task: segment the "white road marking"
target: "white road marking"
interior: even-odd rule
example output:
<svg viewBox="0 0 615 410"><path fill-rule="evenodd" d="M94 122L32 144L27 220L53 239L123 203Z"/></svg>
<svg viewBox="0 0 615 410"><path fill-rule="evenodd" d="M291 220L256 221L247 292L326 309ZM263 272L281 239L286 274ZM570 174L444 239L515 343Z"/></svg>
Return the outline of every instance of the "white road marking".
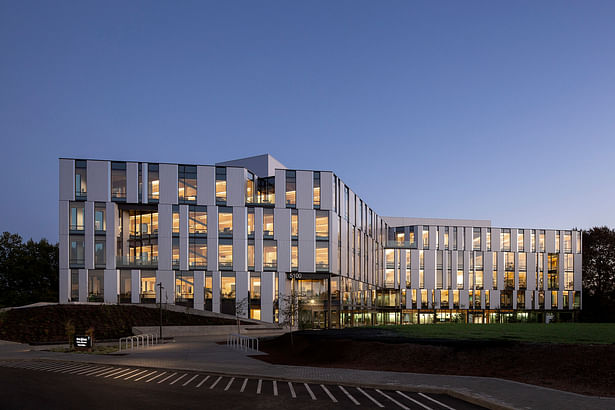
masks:
<svg viewBox="0 0 615 410"><path fill-rule="evenodd" d="M304 385L312 399L313 400L317 400L314 394L307 383L304 383Z"/></svg>
<svg viewBox="0 0 615 410"><path fill-rule="evenodd" d="M165 374L166 374L166 370L165 372L163 372L147 380L146 383L148 383L160 377Z"/></svg>
<svg viewBox="0 0 615 410"><path fill-rule="evenodd" d="M293 386L291 382L289 380L288 384L291 394L292 398L296 398L296 394Z"/></svg>
<svg viewBox="0 0 615 410"><path fill-rule="evenodd" d="M321 389L322 388L332 401L337 403L337 400L326 387L322 384L320 384Z"/></svg>
<svg viewBox="0 0 615 410"><path fill-rule="evenodd" d="M98 377L113 371L119 369L116 367L112 367L107 370L101 371L100 372L96 372L96 374L92 374L95 376L93 377Z"/></svg>
<svg viewBox="0 0 615 410"><path fill-rule="evenodd" d="M273 390L274 396L278 396L277 381L275 380L273 380Z"/></svg>
<svg viewBox="0 0 615 410"><path fill-rule="evenodd" d="M176 375L178 373L174 372L176 373L173 373L163 379L158 381L157 383L159 384L162 383L172 377Z"/></svg>
<svg viewBox="0 0 615 410"><path fill-rule="evenodd" d="M61 372L75 367L75 365L73 364L64 364L62 365L56 366L50 369L49 370L53 372Z"/></svg>
<svg viewBox="0 0 615 410"><path fill-rule="evenodd" d="M113 376L117 376L117 375L126 373L130 371L132 369L128 368L126 369L120 370L120 371L109 374L104 376L104 378L107 378Z"/></svg>
<svg viewBox="0 0 615 410"><path fill-rule="evenodd" d="M141 369L135 369L133 370L128 372L120 375L115 376L114 379L118 379L118 378L126 376L130 374L138 372Z"/></svg>
<svg viewBox="0 0 615 410"><path fill-rule="evenodd" d="M403 397L426 409L427 410L433 410L433 409L414 399L403 393L399 391L395 391Z"/></svg>
<svg viewBox="0 0 615 410"><path fill-rule="evenodd" d="M96 375L95 377L98 377L109 374L110 373L114 373L120 370L123 370L123 368L122 368L115 367L110 370Z"/></svg>
<svg viewBox="0 0 615 410"><path fill-rule="evenodd" d="M149 370L143 370L141 371L136 373L129 376L125 378L124 379L124 380L128 380L132 378L147 372Z"/></svg>
<svg viewBox="0 0 615 410"><path fill-rule="evenodd" d="M209 389L213 389L218 383L222 378L222 376L219 376L209 388Z"/></svg>
<svg viewBox="0 0 615 410"><path fill-rule="evenodd" d="M89 366L85 369L83 369L76 373L75 374L79 375L90 372L91 371L95 369L100 369L100 366Z"/></svg>
<svg viewBox="0 0 615 410"><path fill-rule="evenodd" d="M364 395L374 403L381 408L384 408L384 406L367 393L360 388L361 387L356 387L356 389Z"/></svg>
<svg viewBox="0 0 615 410"><path fill-rule="evenodd" d="M182 385L182 386L186 386L187 385L197 377L198 377L198 374L195 374L195 375Z"/></svg>
<svg viewBox="0 0 615 410"><path fill-rule="evenodd" d="M380 394L388 399L399 406L400 407L405 410L409 410L409 408L404 405L388 395L384 393L381 390L377 389L373 389L376 391Z"/></svg>
<svg viewBox="0 0 615 410"><path fill-rule="evenodd" d="M235 379L233 376L229 381L225 388L224 387L224 391L227 391L230 387Z"/></svg>
<svg viewBox="0 0 615 410"><path fill-rule="evenodd" d="M258 381L257 390L257 394L261 394L262 380L263 379L259 379Z"/></svg>
<svg viewBox="0 0 615 410"><path fill-rule="evenodd" d="M148 374L142 376L134 380L135 382L152 375L156 373L157 373L157 371L153 371Z"/></svg>
<svg viewBox="0 0 615 410"><path fill-rule="evenodd" d="M419 392L418 394L423 397L445 408L449 410L455 410L455 409L435 399L430 397L425 394Z"/></svg>
<svg viewBox="0 0 615 410"><path fill-rule="evenodd" d="M112 369L112 367L102 367L104 368L99 368L93 371L88 372L85 374L83 375L87 376L91 376L97 373L101 373L108 370Z"/></svg>
<svg viewBox="0 0 615 410"><path fill-rule="evenodd" d="M197 388L202 387L200 386L206 382L204 381L207 381L210 377L209 375L205 377L196 387Z"/></svg>
<svg viewBox="0 0 615 410"><path fill-rule="evenodd" d="M240 393L243 393L248 381L248 378L245 378L241 388L240 391Z"/></svg>
<svg viewBox="0 0 615 410"><path fill-rule="evenodd" d="M186 376L187 376L187 374L183 374L183 375L171 382L170 385L172 385L176 383L178 381L182 379Z"/></svg>
<svg viewBox="0 0 615 410"><path fill-rule="evenodd" d="M81 371L87 368L88 369L90 369L92 367L88 365L80 365L82 366L78 366L75 368L66 370L66 371L60 373L73 373L73 374Z"/></svg>
<svg viewBox="0 0 615 410"><path fill-rule="evenodd" d="M338 384L339 389L356 405L360 405L360 403L347 391L346 390L343 386L339 385Z"/></svg>

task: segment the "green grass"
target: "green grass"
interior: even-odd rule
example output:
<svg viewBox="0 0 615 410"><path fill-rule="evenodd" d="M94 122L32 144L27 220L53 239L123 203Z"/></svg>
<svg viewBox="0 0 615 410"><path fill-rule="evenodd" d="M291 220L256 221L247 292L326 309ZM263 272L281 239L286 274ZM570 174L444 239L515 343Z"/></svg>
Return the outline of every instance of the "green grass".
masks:
<svg viewBox="0 0 615 410"><path fill-rule="evenodd" d="M535 323L476 324L467 324L448 323L444 324L415 325L407 326L387 326L382 328L397 332L401 335L412 338L426 338L472 340L508 340L528 342L555 343L567 343L572 344L583 343L606 344L615 343L615 323L553 323L549 324Z"/></svg>

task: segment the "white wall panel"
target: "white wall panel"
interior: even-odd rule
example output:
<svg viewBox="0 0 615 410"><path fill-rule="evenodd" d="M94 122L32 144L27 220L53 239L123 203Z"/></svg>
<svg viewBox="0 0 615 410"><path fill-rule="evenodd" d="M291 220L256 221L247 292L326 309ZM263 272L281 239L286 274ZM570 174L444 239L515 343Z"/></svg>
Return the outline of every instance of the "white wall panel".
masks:
<svg viewBox="0 0 615 410"><path fill-rule="evenodd" d="M290 272L291 268L291 254L290 249L291 245L290 226L290 222L291 214L290 209L274 209L274 237L277 241L277 251L278 271L283 272Z"/></svg>
<svg viewBox="0 0 615 410"><path fill-rule="evenodd" d="M85 261L85 269L94 269L94 252L95 254L94 245L94 203L89 201L84 203L84 220L85 232L84 239Z"/></svg>
<svg viewBox="0 0 615 410"><path fill-rule="evenodd" d="M115 269L104 269L104 303L118 303L119 285L119 270Z"/></svg>
<svg viewBox="0 0 615 410"><path fill-rule="evenodd" d="M94 201L105 202L110 201L110 161L87 160L87 197L89 201Z"/></svg>
<svg viewBox="0 0 615 410"><path fill-rule="evenodd" d="M248 299L249 292L249 272L244 271L242 272L238 271L236 274L236 299L238 303ZM244 312L237 316L244 317L249 317L249 312L247 308L247 302Z"/></svg>
<svg viewBox="0 0 615 410"><path fill-rule="evenodd" d="M313 210L299 210L298 214L299 234L298 247L299 245L299 272L315 272L315 214Z"/></svg>
<svg viewBox="0 0 615 410"><path fill-rule="evenodd" d="M261 320L268 322L273 322L273 311L274 289L274 272L261 272Z"/></svg>
<svg viewBox="0 0 615 410"><path fill-rule="evenodd" d="M172 270L157 270L156 275L156 286L161 282L163 287L162 291L162 295L163 303L175 304L175 272ZM160 302L160 292L158 287L156 287L156 303Z"/></svg>
<svg viewBox="0 0 615 410"><path fill-rule="evenodd" d="M131 303L140 303L141 281L141 270L131 270Z"/></svg>
<svg viewBox="0 0 615 410"><path fill-rule="evenodd" d="M212 274L212 311L220 314L220 303L221 275L220 271L213 271Z"/></svg>
<svg viewBox="0 0 615 410"><path fill-rule="evenodd" d="M246 189L245 172L244 168L227 167L227 206L245 206L245 191Z"/></svg>
<svg viewBox="0 0 615 410"><path fill-rule="evenodd" d="M174 164L159 164L160 190L160 197L159 204L178 204L178 166Z"/></svg>
<svg viewBox="0 0 615 410"><path fill-rule="evenodd" d="M286 185L285 170L281 169L276 169L275 174L275 208L285 208L286 206L285 191L286 193Z"/></svg>
<svg viewBox="0 0 615 410"><path fill-rule="evenodd" d="M194 271L194 309L203 310L204 308L204 297L205 271Z"/></svg>
<svg viewBox="0 0 615 410"><path fill-rule="evenodd" d="M74 160L64 159L59 159L59 200L62 201L62 200L69 201L74 200L75 191L74 186L75 177L74 174Z"/></svg>
<svg viewBox="0 0 615 410"><path fill-rule="evenodd" d="M334 191L335 193L334 184L334 178L332 172L321 172L321 210L334 210Z"/></svg>
<svg viewBox="0 0 615 410"><path fill-rule="evenodd" d="M138 163L132 162L127 162L126 167L126 199L128 203L138 203Z"/></svg>
<svg viewBox="0 0 615 410"><path fill-rule="evenodd" d="M63 265L60 265L59 274L59 303L68 303L68 300L71 294L71 273L70 269L66 269L61 267Z"/></svg>
<svg viewBox="0 0 615 410"><path fill-rule="evenodd" d="M215 167L211 166L197 166L197 205L215 205Z"/></svg>
<svg viewBox="0 0 615 410"><path fill-rule="evenodd" d="M243 207L233 207L233 270L237 272L247 271L247 208ZM274 229L276 228L274 224Z"/></svg>
<svg viewBox="0 0 615 410"><path fill-rule="evenodd" d="M209 205L207 208L207 229L208 233L207 238L207 271L218 271L218 207L214 205ZM216 293L214 289L214 294Z"/></svg>
<svg viewBox="0 0 615 410"><path fill-rule="evenodd" d="M88 269L79 269L78 271L79 283L79 287L78 291L79 295L79 302L87 302L88 298ZM103 279L103 286L105 286L105 283Z"/></svg>
<svg viewBox="0 0 615 410"><path fill-rule="evenodd" d="M105 211L106 225L106 242L105 246L106 256L106 269L115 269L116 265L116 232L119 221L116 203L111 202L107 202Z"/></svg>
<svg viewBox="0 0 615 410"><path fill-rule="evenodd" d="M158 208L159 210L159 223L158 246L158 269L161 271L167 271L171 270L172 264L172 205L168 204L159 204Z"/></svg>
<svg viewBox="0 0 615 410"><path fill-rule="evenodd" d="M296 205L298 209L313 209L313 171L297 171L296 176L297 198Z"/></svg>
<svg viewBox="0 0 615 410"><path fill-rule="evenodd" d="M147 182L149 181L148 176L149 178L148 169L148 163L143 163L142 166L142 189L141 202L145 204L148 203L148 199L149 195L148 188L149 183Z"/></svg>

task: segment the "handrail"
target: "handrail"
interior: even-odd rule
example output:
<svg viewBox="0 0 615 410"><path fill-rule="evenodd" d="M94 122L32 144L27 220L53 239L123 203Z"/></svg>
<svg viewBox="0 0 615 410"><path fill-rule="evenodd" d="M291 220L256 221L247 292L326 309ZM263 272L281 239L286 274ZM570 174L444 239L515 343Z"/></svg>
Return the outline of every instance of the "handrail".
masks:
<svg viewBox="0 0 615 410"><path fill-rule="evenodd" d="M153 334L142 334L133 336L123 337L119 339L119 346L118 351L122 351L122 343L124 343L124 350L128 350L128 345L130 342L130 349L142 347L149 347L155 344L158 344L158 336Z"/></svg>
<svg viewBox="0 0 615 410"><path fill-rule="evenodd" d="M253 337L237 334L229 334L227 337L227 346L241 350L247 351L251 350L259 352L259 338Z"/></svg>

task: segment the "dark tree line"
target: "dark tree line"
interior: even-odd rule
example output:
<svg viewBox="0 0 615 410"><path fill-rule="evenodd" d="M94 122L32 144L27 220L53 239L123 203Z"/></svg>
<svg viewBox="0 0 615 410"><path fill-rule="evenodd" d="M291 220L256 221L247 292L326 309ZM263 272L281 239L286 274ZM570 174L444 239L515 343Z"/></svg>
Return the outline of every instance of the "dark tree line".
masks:
<svg viewBox="0 0 615 410"><path fill-rule="evenodd" d="M45 238L37 242L30 240L24 243L20 235L4 232L0 238L0 307L25 305L42 301L58 302L59 275L58 264L58 245L49 243Z"/></svg>
<svg viewBox="0 0 615 410"><path fill-rule="evenodd" d="M583 298L582 317L583 321L615 322L615 231L606 227L595 227L583 233Z"/></svg>

